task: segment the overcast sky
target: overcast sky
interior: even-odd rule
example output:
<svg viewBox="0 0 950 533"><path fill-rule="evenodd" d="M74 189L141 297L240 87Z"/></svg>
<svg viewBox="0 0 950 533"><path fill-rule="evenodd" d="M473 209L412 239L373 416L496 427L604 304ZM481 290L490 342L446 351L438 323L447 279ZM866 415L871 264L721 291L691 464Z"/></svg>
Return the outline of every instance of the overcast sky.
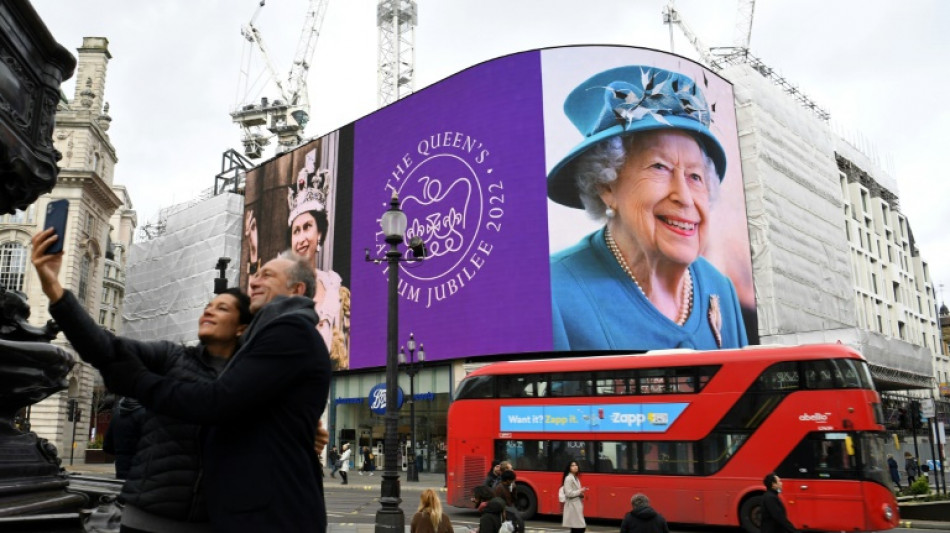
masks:
<svg viewBox="0 0 950 533"><path fill-rule="evenodd" d="M950 83L946 59L950 54L950 34L944 27L950 16L950 2L913 0L895 2L884 0L761 0L756 4L751 40L751 51L832 114L833 120L850 131L859 132L896 179L903 213L907 216L940 296L940 283L950 292L949 179L944 175L950 108L943 102ZM180 202L213 185L225 149L241 149L239 128L231 123L229 112L238 105L239 69L246 42L239 31L258 7L258 0L33 0L33 4L59 42L73 52L87 35L108 37L113 58L109 66L105 98L111 105L112 127L109 132L119 157L115 181L127 185L141 224L154 217L159 208ZM525 49L572 44L623 44L670 50L670 33L661 16L664 0L418 0L419 22L416 32L416 86L417 90L476 63ZM305 135L317 137L372 112L376 106L376 0L331 0L309 75L311 119ZM269 0L256 21L279 72L287 73L298 41L307 0ZM736 17L736 0L679 0L676 8L708 47L732 45ZM680 31L674 33L675 53L697 57ZM65 92L72 99L75 79L66 83Z"/></svg>

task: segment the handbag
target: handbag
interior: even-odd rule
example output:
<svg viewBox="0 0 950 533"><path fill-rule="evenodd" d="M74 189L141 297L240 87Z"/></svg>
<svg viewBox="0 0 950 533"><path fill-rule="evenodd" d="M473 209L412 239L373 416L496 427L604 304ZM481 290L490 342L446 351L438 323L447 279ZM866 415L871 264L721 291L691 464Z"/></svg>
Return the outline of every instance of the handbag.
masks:
<svg viewBox="0 0 950 533"><path fill-rule="evenodd" d="M343 464L343 461L338 459L338 460L335 461L334 465L337 469L342 468Z"/></svg>
<svg viewBox="0 0 950 533"><path fill-rule="evenodd" d="M563 485L559 488L558 495L558 501L562 504L566 502L566 494Z"/></svg>
<svg viewBox="0 0 950 533"><path fill-rule="evenodd" d="M512 520L506 520L502 522L498 533L514 533L515 529Z"/></svg>

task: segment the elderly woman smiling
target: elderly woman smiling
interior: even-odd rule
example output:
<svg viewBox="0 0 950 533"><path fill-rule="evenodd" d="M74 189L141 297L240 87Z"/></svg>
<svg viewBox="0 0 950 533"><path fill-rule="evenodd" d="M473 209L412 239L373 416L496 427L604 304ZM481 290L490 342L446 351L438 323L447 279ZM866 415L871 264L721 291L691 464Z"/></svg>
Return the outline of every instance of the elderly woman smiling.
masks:
<svg viewBox="0 0 950 533"><path fill-rule="evenodd" d="M700 87L689 77L654 67L630 66L607 70L588 79L570 93L564 105L565 112L586 139L557 164L548 176L548 196L555 202L582 209L605 225L572 247L551 256L552 305L554 348L561 350L696 348L709 349L745 346L747 340L736 292L730 280L702 257L710 230L710 214L727 166L724 150L709 129L710 111Z"/></svg>

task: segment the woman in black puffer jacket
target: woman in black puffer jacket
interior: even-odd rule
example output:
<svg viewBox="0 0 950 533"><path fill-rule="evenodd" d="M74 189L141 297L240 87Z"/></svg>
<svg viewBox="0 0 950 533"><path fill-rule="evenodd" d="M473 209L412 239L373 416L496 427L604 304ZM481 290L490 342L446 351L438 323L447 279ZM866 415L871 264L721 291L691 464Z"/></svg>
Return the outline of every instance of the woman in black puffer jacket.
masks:
<svg viewBox="0 0 950 533"><path fill-rule="evenodd" d="M146 411L141 424L141 433L125 484L119 498L124 504L121 531L129 533L196 532L211 531L201 487L202 469L202 426ZM55 299L56 291L52 288L50 313L72 342L74 348L83 359L95 366L109 362L103 359L119 352L137 355L152 372L189 381L211 381L216 379L238 347L238 338L251 319L248 297L237 289L229 289L212 299L199 319L198 335L201 345L187 346L170 342L141 342L115 336L97 325L70 292L64 291Z"/></svg>

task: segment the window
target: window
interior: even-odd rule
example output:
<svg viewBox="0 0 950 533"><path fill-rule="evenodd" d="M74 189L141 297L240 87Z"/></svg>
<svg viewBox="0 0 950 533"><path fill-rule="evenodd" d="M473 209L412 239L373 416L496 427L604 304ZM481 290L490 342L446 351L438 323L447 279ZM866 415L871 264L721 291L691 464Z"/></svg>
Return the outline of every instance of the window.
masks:
<svg viewBox="0 0 950 533"><path fill-rule="evenodd" d="M98 323L101 325L105 325L106 324L107 316L107 311L105 310L100 310L99 315L99 319Z"/></svg>
<svg viewBox="0 0 950 533"><path fill-rule="evenodd" d="M748 434L738 433L714 433L705 438L701 443L702 448L703 470L703 474L712 474L720 470L738 450L749 436Z"/></svg>
<svg viewBox="0 0 950 533"><path fill-rule="evenodd" d="M548 396L590 396L592 390L591 381L589 374L573 373L556 373L551 376L550 386L548 389Z"/></svg>
<svg viewBox="0 0 950 533"><path fill-rule="evenodd" d="M496 441L496 460L509 460L515 470L529 470L544 471L549 469L547 463L549 454L547 452L547 441L529 440L517 440L501 441Z"/></svg>
<svg viewBox="0 0 950 533"><path fill-rule="evenodd" d="M88 290L91 261L88 255L84 255L81 260L79 281L77 293L77 297L81 303L85 303L87 296L87 290Z"/></svg>
<svg viewBox="0 0 950 533"><path fill-rule="evenodd" d="M537 397L545 395L547 390L547 375L540 374L526 376L516 375L509 375L497 376L498 385L497 392L497 397L502 398Z"/></svg>
<svg viewBox="0 0 950 533"><path fill-rule="evenodd" d="M8 242L0 246L0 284L11 290L23 291L23 281L26 269L26 263L27 253L25 247L21 244L17 242Z"/></svg>
<svg viewBox="0 0 950 533"><path fill-rule="evenodd" d="M849 453L849 434L842 432L813 432L805 437L775 471L780 477L801 478L836 479L857 479L860 473L856 465L856 459L854 455Z"/></svg>
<svg viewBox="0 0 950 533"><path fill-rule="evenodd" d="M595 374L595 394L604 396L634 394L636 389L636 372L632 370L628 371L600 372Z"/></svg>
<svg viewBox="0 0 950 533"><path fill-rule="evenodd" d="M596 468L598 472L615 473L639 473L640 469L638 455L637 451L638 443L629 441L604 441L594 443L597 450Z"/></svg>
<svg viewBox="0 0 950 533"><path fill-rule="evenodd" d="M697 473L697 460L695 452L695 443L689 442L657 441L643 444L643 468L645 472L668 474L693 475Z"/></svg>
<svg viewBox="0 0 950 533"><path fill-rule="evenodd" d="M495 376L475 376L464 379L461 383L456 393L456 400L463 399L468 399L491 398L495 397L494 387L495 381Z"/></svg>

